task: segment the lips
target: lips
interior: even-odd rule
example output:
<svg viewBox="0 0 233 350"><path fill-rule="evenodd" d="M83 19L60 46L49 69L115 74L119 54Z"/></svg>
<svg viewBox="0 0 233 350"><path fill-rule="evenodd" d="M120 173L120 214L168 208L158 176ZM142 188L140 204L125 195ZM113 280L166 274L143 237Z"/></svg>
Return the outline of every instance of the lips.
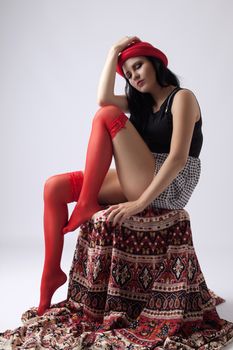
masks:
<svg viewBox="0 0 233 350"><path fill-rule="evenodd" d="M140 80L139 82L138 80L137 86L139 86L139 87L143 85L144 84L144 80Z"/></svg>

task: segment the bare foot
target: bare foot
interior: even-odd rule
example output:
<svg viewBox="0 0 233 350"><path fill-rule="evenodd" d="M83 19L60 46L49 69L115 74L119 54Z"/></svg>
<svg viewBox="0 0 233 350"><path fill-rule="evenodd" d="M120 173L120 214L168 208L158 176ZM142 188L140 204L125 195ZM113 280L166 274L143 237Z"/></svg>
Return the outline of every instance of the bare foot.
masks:
<svg viewBox="0 0 233 350"><path fill-rule="evenodd" d="M49 277L48 276L46 277L42 276L41 287L41 294L39 307L37 312L39 316L42 316L46 310L50 307L52 297L55 291L62 285L67 281L67 277L65 273L61 270L59 272L55 273Z"/></svg>
<svg viewBox="0 0 233 350"><path fill-rule="evenodd" d="M73 211L68 223L66 227L63 228L63 234L65 234L76 229L82 224L91 218L94 214L95 213L103 209L99 204L97 204L93 206L90 207L89 205L85 206L81 205L82 204L77 203Z"/></svg>

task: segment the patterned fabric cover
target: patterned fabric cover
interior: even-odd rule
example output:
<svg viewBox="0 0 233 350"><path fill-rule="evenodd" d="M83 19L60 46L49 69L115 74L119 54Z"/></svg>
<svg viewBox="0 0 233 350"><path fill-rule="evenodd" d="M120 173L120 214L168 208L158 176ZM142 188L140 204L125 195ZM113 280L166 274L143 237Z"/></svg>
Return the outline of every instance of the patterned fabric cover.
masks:
<svg viewBox="0 0 233 350"><path fill-rule="evenodd" d="M149 207L142 212L129 218L120 226L114 227L107 225L102 210L95 214L91 219L81 226L69 278L69 283L67 299L52 306L42 317L38 317L35 307L29 309L22 316L23 325L13 330L8 330L0 334L0 349L38 349L111 350L149 350L153 349L162 350L220 349L233 339L233 323L219 318L215 306L224 301L208 289L194 250L189 216L186 210L157 209Z"/></svg>
<svg viewBox="0 0 233 350"><path fill-rule="evenodd" d="M200 178L201 170L201 162L200 158L188 156L187 161L184 167L167 187L157 198L152 201L151 205L155 208L178 209L184 208L187 204L194 190L197 185ZM152 153L155 159L155 171L154 176L156 176L164 162L169 155L166 153Z"/></svg>

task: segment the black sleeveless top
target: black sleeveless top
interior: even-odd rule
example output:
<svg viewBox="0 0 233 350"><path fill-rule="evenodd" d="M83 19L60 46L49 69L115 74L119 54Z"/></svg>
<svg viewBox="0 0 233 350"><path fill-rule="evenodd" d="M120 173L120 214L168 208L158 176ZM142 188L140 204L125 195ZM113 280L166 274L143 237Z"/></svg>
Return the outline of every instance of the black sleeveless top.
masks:
<svg viewBox="0 0 233 350"><path fill-rule="evenodd" d="M135 116L131 114L129 119L142 137L149 148L153 153L169 153L173 127L171 108L173 99L175 94L183 88L177 87L171 92L161 106L159 111L151 113L148 118L148 119L143 130L142 126L142 122ZM202 125L202 117L201 114L199 120L195 124L191 143L190 147L189 156L195 157L199 157L203 142Z"/></svg>

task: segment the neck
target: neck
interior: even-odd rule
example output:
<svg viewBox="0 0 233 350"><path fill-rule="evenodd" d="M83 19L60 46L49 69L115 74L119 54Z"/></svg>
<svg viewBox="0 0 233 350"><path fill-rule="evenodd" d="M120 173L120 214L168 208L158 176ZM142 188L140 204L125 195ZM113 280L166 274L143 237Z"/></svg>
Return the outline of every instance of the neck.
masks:
<svg viewBox="0 0 233 350"><path fill-rule="evenodd" d="M154 100L154 106L160 106L167 97L175 87L176 86L170 85L166 87L161 87L160 85L156 84L151 92L150 92Z"/></svg>

